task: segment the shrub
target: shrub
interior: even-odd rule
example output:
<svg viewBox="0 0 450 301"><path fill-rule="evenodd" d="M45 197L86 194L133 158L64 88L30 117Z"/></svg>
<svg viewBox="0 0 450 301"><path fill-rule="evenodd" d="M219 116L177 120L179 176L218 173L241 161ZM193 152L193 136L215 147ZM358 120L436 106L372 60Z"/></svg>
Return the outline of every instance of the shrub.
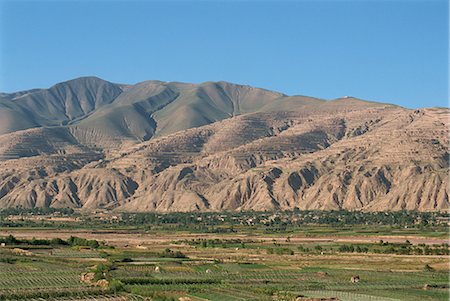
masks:
<svg viewBox="0 0 450 301"><path fill-rule="evenodd" d="M116 292L114 293L120 292L124 290L124 285L120 280L112 279L109 283L108 287L110 291Z"/></svg>
<svg viewBox="0 0 450 301"><path fill-rule="evenodd" d="M159 254L160 257L167 258L187 258L187 256L180 251L173 251L168 248L166 248L163 252Z"/></svg>
<svg viewBox="0 0 450 301"><path fill-rule="evenodd" d="M121 262L133 262L133 259L129 258L130 257L126 257L122 259Z"/></svg>
<svg viewBox="0 0 450 301"><path fill-rule="evenodd" d="M4 263L13 264L18 260L14 258L7 258L9 257L5 258L1 257L0 260L0 262Z"/></svg>
<svg viewBox="0 0 450 301"><path fill-rule="evenodd" d="M67 241L69 245L74 246L86 246L94 249L99 247L100 245L97 240L89 240L77 237L75 237L71 236Z"/></svg>

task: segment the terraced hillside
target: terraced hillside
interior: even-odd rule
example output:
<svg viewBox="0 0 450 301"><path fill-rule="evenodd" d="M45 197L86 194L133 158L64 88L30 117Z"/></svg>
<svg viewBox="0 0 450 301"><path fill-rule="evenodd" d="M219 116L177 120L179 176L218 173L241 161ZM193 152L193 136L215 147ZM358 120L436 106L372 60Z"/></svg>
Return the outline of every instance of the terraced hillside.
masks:
<svg viewBox="0 0 450 301"><path fill-rule="evenodd" d="M10 116L0 121L0 197L0 207L71 207L92 210L100 208L133 211L261 210L285 209L412 210L430 211L449 209L448 186L448 131L450 112L446 107L411 110L392 105L365 101L349 97L328 101L302 96L291 96L256 88L223 82L196 84L173 83L149 81L133 85L112 84L96 78L82 78L59 84L47 90L34 90L11 94L0 94L0 116Z"/></svg>

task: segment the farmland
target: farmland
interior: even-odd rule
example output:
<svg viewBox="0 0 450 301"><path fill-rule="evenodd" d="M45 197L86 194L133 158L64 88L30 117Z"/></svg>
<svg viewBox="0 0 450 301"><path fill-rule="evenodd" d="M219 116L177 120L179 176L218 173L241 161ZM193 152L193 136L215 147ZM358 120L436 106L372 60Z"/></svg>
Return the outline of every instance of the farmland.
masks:
<svg viewBox="0 0 450 301"><path fill-rule="evenodd" d="M374 226L360 225L351 226L309 222L300 226L287 224L284 230L268 232L265 226L243 223L231 224L226 220L213 227L225 229L233 227L233 231L205 231L180 229L175 220L180 216L167 216L173 223L143 222L141 226L131 222L101 221L79 224L86 217L80 216L72 222L63 221L67 226L62 227L56 223L23 224L26 219L15 220L15 225L2 226L0 232L0 300L248 300L301 300L306 297L335 298L339 300L372 300L376 301L409 300L448 300L449 260L446 227L438 223L403 226L386 223ZM350 282L352 277L359 281Z"/></svg>

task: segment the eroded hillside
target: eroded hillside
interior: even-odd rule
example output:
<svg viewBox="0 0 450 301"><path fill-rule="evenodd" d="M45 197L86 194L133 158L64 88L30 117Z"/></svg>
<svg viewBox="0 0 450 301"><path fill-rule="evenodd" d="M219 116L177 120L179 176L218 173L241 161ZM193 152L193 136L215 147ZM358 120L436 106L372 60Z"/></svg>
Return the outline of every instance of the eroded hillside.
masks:
<svg viewBox="0 0 450 301"><path fill-rule="evenodd" d="M100 208L131 211L260 210L284 209L413 210L429 211L449 209L448 173L449 169L448 134L450 111L444 108L412 110L390 105L347 98L330 101L301 96L289 96L261 89L222 82L216 83L190 84L149 81L132 86L114 84L90 78L75 80L56 85L48 90L34 90L12 94L2 94L0 101L0 116L9 116L0 123L0 197L0 207L70 207L92 210ZM24 114L30 117L24 120L15 118ZM39 110L32 109L39 104Z"/></svg>

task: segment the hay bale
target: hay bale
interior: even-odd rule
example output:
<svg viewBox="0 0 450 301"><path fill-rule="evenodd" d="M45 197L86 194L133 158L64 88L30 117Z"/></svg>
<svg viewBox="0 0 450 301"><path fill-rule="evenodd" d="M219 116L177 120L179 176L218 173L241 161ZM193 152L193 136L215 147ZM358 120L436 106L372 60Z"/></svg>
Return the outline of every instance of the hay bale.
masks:
<svg viewBox="0 0 450 301"><path fill-rule="evenodd" d="M80 278L81 282L87 283L88 284L92 284L92 282L95 277L95 273L91 272L87 272L89 273L82 273Z"/></svg>
<svg viewBox="0 0 450 301"><path fill-rule="evenodd" d="M108 287L109 283L109 281L105 279L102 279L98 280L95 284L95 286L102 287L100 288L106 289Z"/></svg>
<svg viewBox="0 0 450 301"><path fill-rule="evenodd" d="M27 250L26 250L19 248L14 248L12 251L14 254L24 256L22 255L27 256L32 256L33 254L33 253Z"/></svg>

